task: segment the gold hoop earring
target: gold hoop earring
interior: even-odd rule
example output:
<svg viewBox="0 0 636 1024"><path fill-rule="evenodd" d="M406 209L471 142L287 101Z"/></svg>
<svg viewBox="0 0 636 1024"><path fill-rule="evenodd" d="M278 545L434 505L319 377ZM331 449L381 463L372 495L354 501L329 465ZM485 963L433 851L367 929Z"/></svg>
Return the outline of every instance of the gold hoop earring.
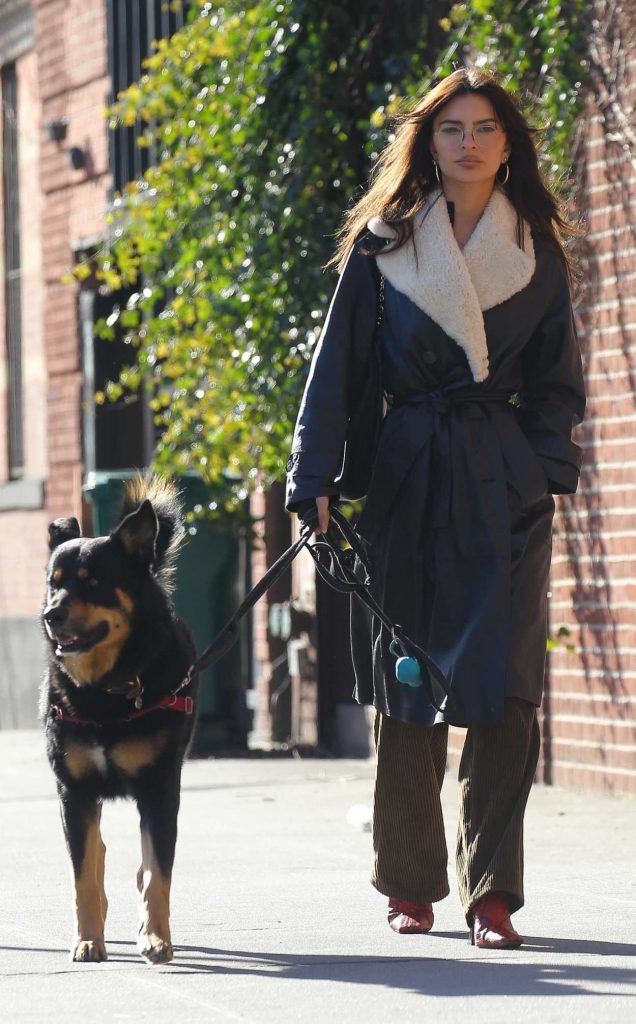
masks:
<svg viewBox="0 0 636 1024"><path fill-rule="evenodd" d="M507 161L504 161L503 165L506 170L506 174L503 179L499 178L497 171L497 179L499 183L503 185L507 183L510 175L510 170Z"/></svg>
<svg viewBox="0 0 636 1024"><path fill-rule="evenodd" d="M437 181L440 185L442 184L439 172L439 168L437 162L433 160L434 167L435 171L435 174Z"/></svg>

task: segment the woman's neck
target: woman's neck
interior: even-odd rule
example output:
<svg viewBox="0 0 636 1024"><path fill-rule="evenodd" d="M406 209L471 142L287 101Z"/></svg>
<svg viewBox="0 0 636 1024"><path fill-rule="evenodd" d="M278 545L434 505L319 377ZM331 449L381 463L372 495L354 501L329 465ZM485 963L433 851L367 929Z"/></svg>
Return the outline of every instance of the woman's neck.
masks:
<svg viewBox="0 0 636 1024"><path fill-rule="evenodd" d="M451 180L444 180L443 190L446 200L454 203L454 214L453 231L460 247L465 245L479 220L492 194L494 184L492 180L467 184Z"/></svg>

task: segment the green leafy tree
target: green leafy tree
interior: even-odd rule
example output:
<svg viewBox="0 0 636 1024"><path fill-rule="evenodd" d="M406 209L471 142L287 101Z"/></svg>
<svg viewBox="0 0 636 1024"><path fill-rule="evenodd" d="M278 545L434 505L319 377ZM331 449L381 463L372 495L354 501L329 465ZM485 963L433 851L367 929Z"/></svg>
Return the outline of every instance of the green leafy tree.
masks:
<svg viewBox="0 0 636 1024"><path fill-rule="evenodd" d="M549 153L559 171L563 170L581 59L569 47L566 63L562 55L564 10L580 6L543 0L538 4L416 2L412 0L324 0L263 0L247 5L231 0L222 4L199 1L187 26L173 37L159 43L141 80L122 94L111 113L111 125L145 123L140 144L156 148L157 163L117 198L111 219L109 247L99 258L98 274L110 287L133 289L126 308L115 312L100 329L106 339L118 320L138 357L105 392L113 400L145 383L160 434L155 457L158 469L179 473L194 469L206 482L226 481L227 511L240 504L257 478L267 483L281 477L307 366L335 280L321 272L333 249L333 235L345 206L364 182L402 98L414 96L466 56L478 63L494 63L514 85L530 88L552 120Z"/></svg>

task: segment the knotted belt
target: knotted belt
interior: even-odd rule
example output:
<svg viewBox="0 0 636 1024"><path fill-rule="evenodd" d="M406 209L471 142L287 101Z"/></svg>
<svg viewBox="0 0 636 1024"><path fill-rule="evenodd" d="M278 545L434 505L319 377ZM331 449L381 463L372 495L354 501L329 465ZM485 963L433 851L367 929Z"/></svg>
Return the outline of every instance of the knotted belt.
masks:
<svg viewBox="0 0 636 1024"><path fill-rule="evenodd" d="M481 387L466 386L440 387L434 389L402 396L388 395L387 400L390 409L412 408L433 415L436 421L432 433L435 459L432 526L447 526L450 522L452 499L452 476L451 443L449 413L456 407L472 403L486 404L495 403L505 403L514 404L513 399L516 393L509 390L488 390Z"/></svg>
<svg viewBox="0 0 636 1024"><path fill-rule="evenodd" d="M416 391L412 394L400 395L388 395L388 401L390 409L395 409L401 406L422 406L427 403L440 417L450 413L455 406L464 406L467 402L474 401L485 403L493 401L507 401L511 403L515 395L515 391L488 391L480 387L439 387L429 391Z"/></svg>
<svg viewBox="0 0 636 1024"><path fill-rule="evenodd" d="M429 403L438 414L443 415L450 411L452 407L470 402L488 403L493 402L510 402L515 393L508 390L488 390L481 387L458 386L454 387L440 387L424 392L417 392L410 395L399 396L389 395L389 406L394 407L408 405L416 406Z"/></svg>

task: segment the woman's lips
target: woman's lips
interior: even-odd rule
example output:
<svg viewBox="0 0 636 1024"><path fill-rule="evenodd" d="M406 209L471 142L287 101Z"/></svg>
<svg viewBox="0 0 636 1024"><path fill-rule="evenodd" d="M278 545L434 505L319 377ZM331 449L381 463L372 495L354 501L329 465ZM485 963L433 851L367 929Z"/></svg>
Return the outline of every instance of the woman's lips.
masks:
<svg viewBox="0 0 636 1024"><path fill-rule="evenodd" d="M466 158L461 160L457 161L460 165L467 166L475 166L481 163L482 161L475 159L470 158Z"/></svg>

